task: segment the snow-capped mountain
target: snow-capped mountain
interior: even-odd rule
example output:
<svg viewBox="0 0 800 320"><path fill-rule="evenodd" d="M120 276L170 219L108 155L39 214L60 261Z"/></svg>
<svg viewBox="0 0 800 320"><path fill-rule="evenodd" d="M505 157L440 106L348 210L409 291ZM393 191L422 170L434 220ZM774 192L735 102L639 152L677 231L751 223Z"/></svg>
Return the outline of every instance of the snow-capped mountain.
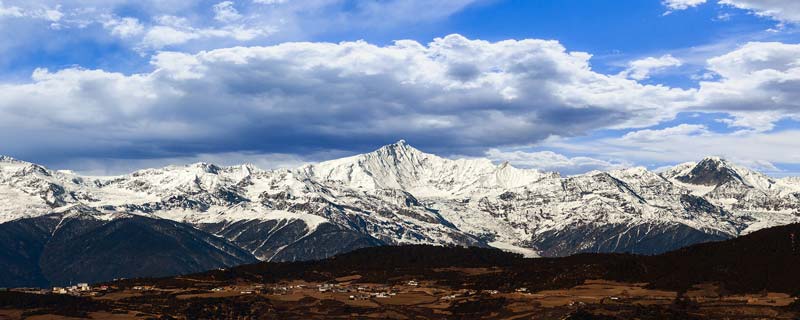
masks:
<svg viewBox="0 0 800 320"><path fill-rule="evenodd" d="M634 168L564 177L556 173L516 168L506 163L497 165L486 159L448 159L419 151L402 140L369 153L285 170L262 170L251 165L223 167L205 163L143 170L117 177L87 177L64 171L56 171L7 157L0 157L0 224L5 227L44 218L61 222L28 232L46 247L66 220L89 219L99 226L135 216L159 224L160 234L178 234L168 226L170 221L216 237L222 244L205 239L196 248L214 247L219 252L214 263L232 264L246 260L238 249L256 259L278 261L320 258L366 246L408 244L491 246L528 255L560 256L581 252L618 252L657 253L700 242L730 238L766 227L800 221L800 178L775 179L711 156L696 163L682 164L660 173ZM81 215L65 214L79 210Z"/></svg>
<svg viewBox="0 0 800 320"><path fill-rule="evenodd" d="M403 139L394 144L385 146L374 152L310 165L301 168L309 177L321 182L331 182L341 186L371 191L382 189L397 189L406 191L418 197L433 198L451 198L469 195L488 195L510 189L528 185L547 177L558 177L556 173L545 173L535 170L521 170L506 164L497 166L487 159L469 159L451 160L422 152L408 145Z"/></svg>

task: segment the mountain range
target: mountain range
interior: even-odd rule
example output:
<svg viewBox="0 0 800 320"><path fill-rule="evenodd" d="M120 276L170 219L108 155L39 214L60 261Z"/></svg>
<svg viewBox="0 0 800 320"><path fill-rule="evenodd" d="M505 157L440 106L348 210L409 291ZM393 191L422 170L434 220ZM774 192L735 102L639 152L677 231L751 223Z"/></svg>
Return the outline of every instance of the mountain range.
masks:
<svg viewBox="0 0 800 320"><path fill-rule="evenodd" d="M58 171L8 157L0 157L0 271L0 286L37 286L188 273L261 261L315 260L364 247L411 244L493 247L529 256L563 256L587 252L622 252L656 254L698 243L733 238L764 228L800 222L800 178L773 178L717 157L707 157L695 163L684 163L657 173L640 167L567 176L552 172L516 168L506 163L497 165L486 159L449 159L422 152L402 140L369 153L289 169L263 170L251 165L224 167L206 163L141 170L126 175L110 177L83 176L67 171Z"/></svg>

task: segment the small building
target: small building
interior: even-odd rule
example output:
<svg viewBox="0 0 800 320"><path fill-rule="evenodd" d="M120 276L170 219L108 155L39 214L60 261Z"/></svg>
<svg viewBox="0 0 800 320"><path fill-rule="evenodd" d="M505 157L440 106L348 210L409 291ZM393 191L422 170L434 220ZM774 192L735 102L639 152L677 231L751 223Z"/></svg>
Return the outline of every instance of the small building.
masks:
<svg viewBox="0 0 800 320"><path fill-rule="evenodd" d="M320 292L328 292L333 291L333 289L337 286L333 284L322 284L318 286L319 293Z"/></svg>
<svg viewBox="0 0 800 320"><path fill-rule="evenodd" d="M62 287L53 287L52 292L52 293L57 294L67 294L67 289Z"/></svg>
<svg viewBox="0 0 800 320"><path fill-rule="evenodd" d="M407 282L407 285L410 286L419 286L419 283L418 282L414 280L411 280Z"/></svg>

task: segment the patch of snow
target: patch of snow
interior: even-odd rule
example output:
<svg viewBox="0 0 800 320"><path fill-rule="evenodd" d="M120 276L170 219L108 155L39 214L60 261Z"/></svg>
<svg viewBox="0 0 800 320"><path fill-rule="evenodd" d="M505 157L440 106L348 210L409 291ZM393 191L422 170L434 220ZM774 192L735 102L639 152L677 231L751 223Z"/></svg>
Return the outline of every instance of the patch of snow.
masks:
<svg viewBox="0 0 800 320"><path fill-rule="evenodd" d="M489 242L488 244L493 247L504 251L521 254L526 258L536 258L541 257L537 251L530 249L513 245L508 243L495 241L493 242Z"/></svg>

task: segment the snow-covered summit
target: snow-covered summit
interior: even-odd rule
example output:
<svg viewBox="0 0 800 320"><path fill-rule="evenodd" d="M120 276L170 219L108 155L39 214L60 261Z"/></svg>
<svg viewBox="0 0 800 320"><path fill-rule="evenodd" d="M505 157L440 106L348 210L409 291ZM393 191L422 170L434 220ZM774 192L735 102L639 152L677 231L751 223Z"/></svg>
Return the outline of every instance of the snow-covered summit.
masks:
<svg viewBox="0 0 800 320"><path fill-rule="evenodd" d="M1 155L0 156L0 163L5 162L7 163L12 162L16 162L19 161L9 156Z"/></svg>
<svg viewBox="0 0 800 320"><path fill-rule="evenodd" d="M741 166L719 157L707 157L696 163L691 162L678 165L673 168L662 173L663 176L676 182L699 187L705 187L708 191L721 188L754 189L762 192L786 194L788 192L794 192L790 182L786 183L790 179L775 179L754 170Z"/></svg>
<svg viewBox="0 0 800 320"><path fill-rule="evenodd" d="M444 197L488 192L520 187L553 175L536 170L515 168L507 163L496 165L487 159L464 159L452 160L423 152L407 144L403 139L395 143L384 146L372 152L305 166L304 170L310 176L318 180L336 182L350 187L368 190L385 189L401 189L419 196Z"/></svg>

